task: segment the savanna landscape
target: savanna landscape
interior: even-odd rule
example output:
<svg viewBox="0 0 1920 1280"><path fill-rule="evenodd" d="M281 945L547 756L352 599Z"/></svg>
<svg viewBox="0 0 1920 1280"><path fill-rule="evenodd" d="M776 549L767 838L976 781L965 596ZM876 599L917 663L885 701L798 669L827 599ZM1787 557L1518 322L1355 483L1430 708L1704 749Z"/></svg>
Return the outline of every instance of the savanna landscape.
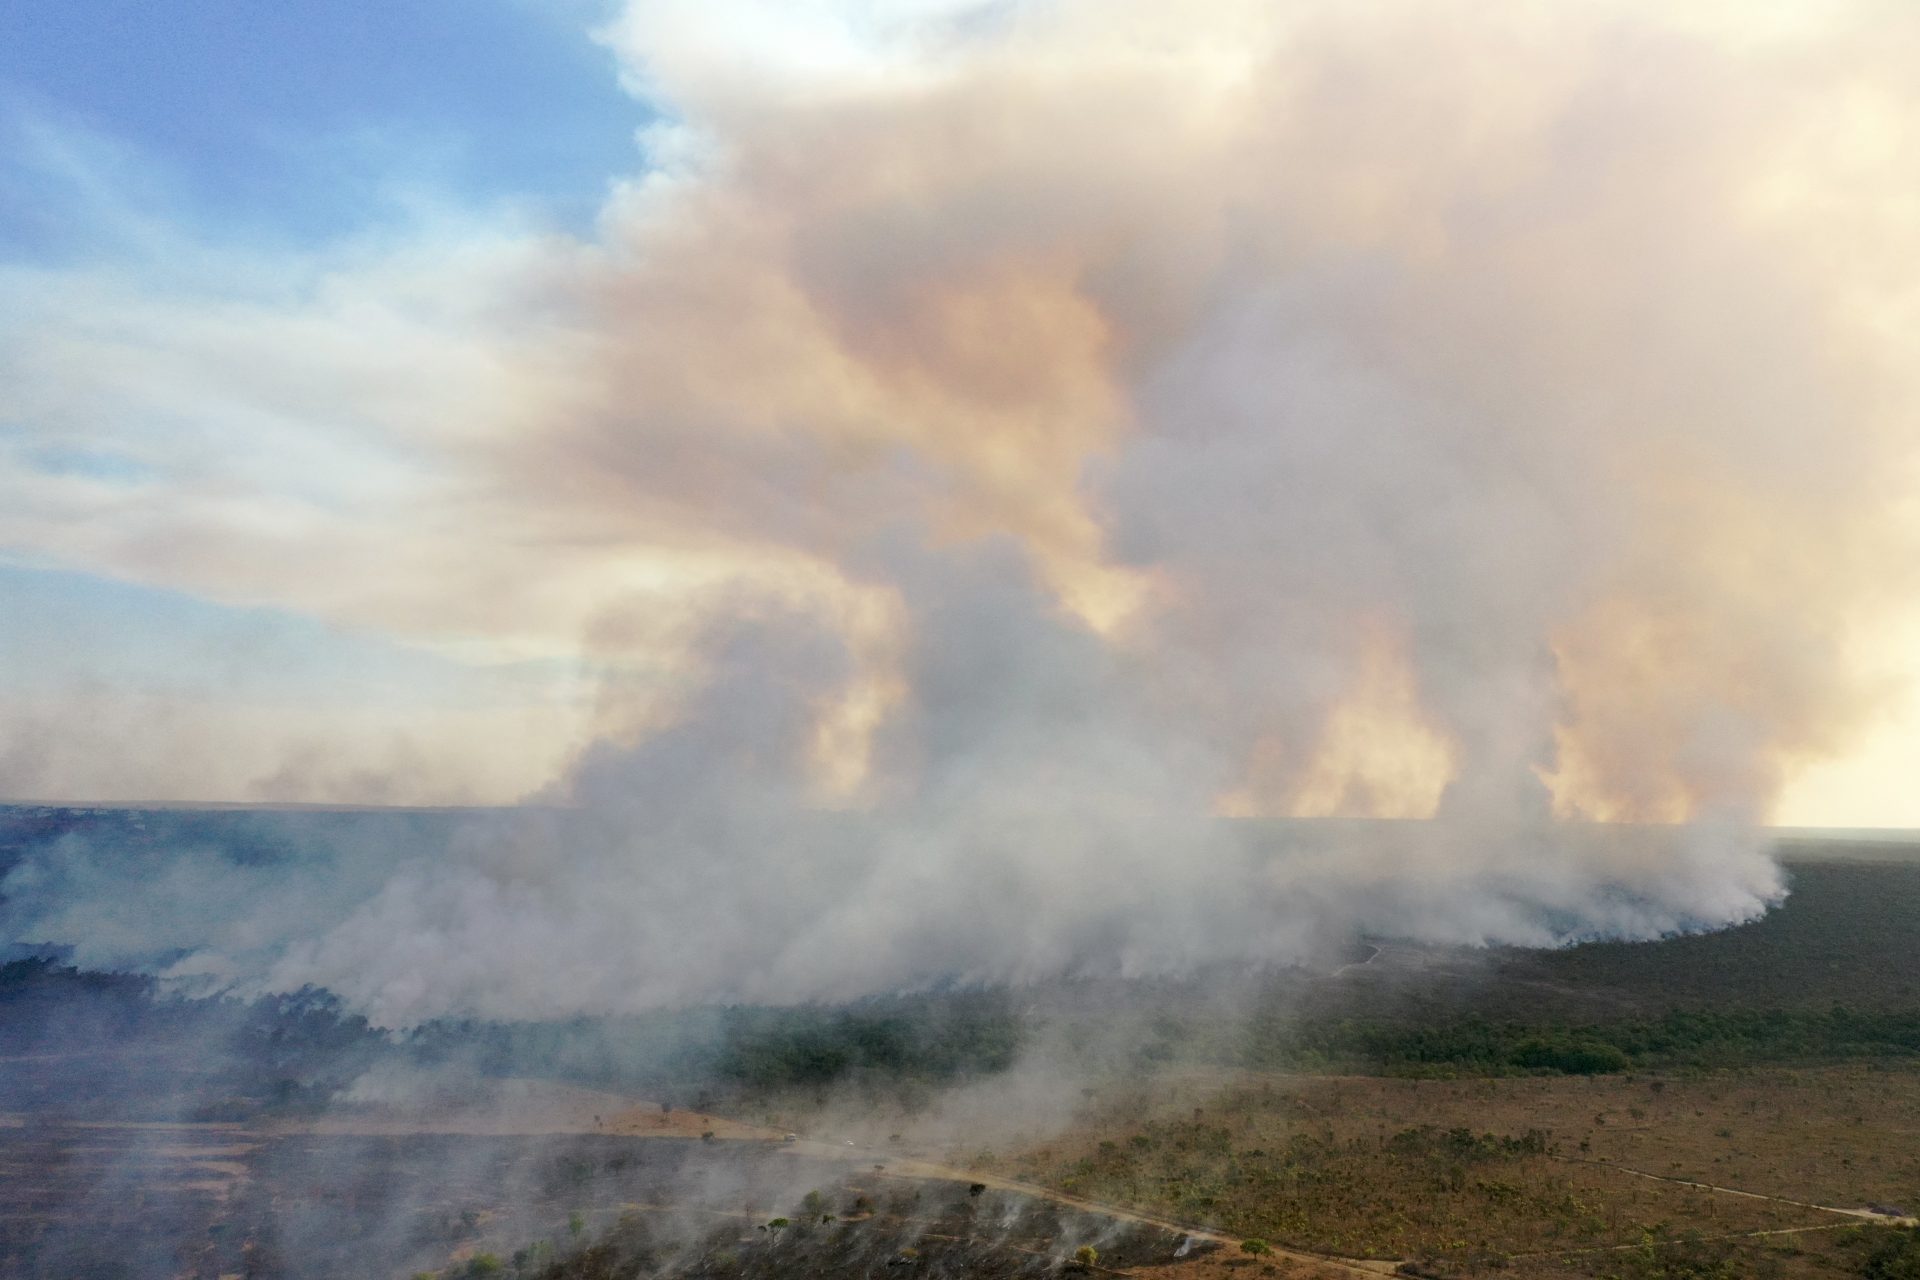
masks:
<svg viewBox="0 0 1920 1280"><path fill-rule="evenodd" d="M0 0L0 1280L1920 1280L1920 2L1879 0Z"/></svg>
<svg viewBox="0 0 1920 1280"><path fill-rule="evenodd" d="M1475 951L1362 938L1310 965L1164 981L951 991L803 1008L739 1007L567 1026L449 1023L382 1035L319 994L245 1001L166 994L146 980L25 956L4 967L0 1131L7 1274L289 1278L374 1275L539 1277L1133 1274L1271 1276L1904 1277L1920 1257L1920 997L1894 956L1920 956L1920 865L1900 847L1813 842L1787 846L1793 893L1755 924L1663 941ZM14 816L15 849L45 838L45 814Z"/></svg>

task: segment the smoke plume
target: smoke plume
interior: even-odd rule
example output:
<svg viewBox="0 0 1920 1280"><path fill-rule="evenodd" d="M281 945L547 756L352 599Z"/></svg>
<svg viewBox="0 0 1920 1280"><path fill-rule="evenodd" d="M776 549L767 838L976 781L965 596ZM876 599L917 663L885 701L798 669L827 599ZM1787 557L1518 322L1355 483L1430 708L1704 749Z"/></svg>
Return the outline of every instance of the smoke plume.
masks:
<svg viewBox="0 0 1920 1280"><path fill-rule="evenodd" d="M264 352L249 381L207 373L236 400L279 396L276 432L319 430L285 394L331 376L357 427L314 449L383 463L377 487L331 501L339 522L266 521L220 486L259 458L213 457L84 531L44 492L0 525L77 563L302 610L430 644L586 654L603 677L596 738L524 815L347 875L303 913L259 904L306 891L274 866L229 867L178 902L199 924L81 914L31 887L104 883L81 848L8 878L14 932L270 987L326 986L389 1025L452 1013L543 1017L724 999L796 1001L923 985L1282 960L1353 929L1473 944L1657 933L1750 918L1783 890L1756 836L1786 773L1845 744L1882 686L1850 646L1909 585L1914 439L1920 17L1882 4L1739 7L1199 3L637 3L600 33L661 119L644 133L645 169L614 187L593 237L489 240L452 259L395 249L332 268L302 301L176 297L191 323L84 334L44 297L38 318L110 371L105 398L148 395L140 370L202 360L243 326ZM207 923L227 902L272 923L251 934ZM339 477L319 472L297 498L319 509Z"/></svg>

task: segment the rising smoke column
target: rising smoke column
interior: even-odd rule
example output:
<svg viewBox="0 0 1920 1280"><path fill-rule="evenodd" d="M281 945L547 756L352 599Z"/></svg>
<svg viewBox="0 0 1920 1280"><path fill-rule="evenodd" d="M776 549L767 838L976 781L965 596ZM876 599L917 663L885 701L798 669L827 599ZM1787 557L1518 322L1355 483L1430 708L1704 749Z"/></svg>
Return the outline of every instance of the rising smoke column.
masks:
<svg viewBox="0 0 1920 1280"><path fill-rule="evenodd" d="M1883 130L1914 107L1896 81L1911 51L1863 12L1778 26L1670 24L1635 6L1494 9L1473 18L1427 7L1213 5L1175 20L1147 5L805 7L782 20L673 5L637 5L611 32L646 88L683 112L659 146L682 159L618 196L607 213L618 269L600 280L608 407L540 436L542 471L617 489L647 512L721 496L683 524L804 556L856 589L903 590L858 549L906 525L948 549L997 530L1023 544L1052 595L1163 683L1170 731L1265 770L1260 807L1284 812L1366 654L1409 669L1415 704L1376 737L1444 738L1447 807L1644 819L1763 814L1784 757L1831 742L1858 711L1838 634L1891 566L1891 505L1911 479L1910 384L1869 300L1912 300L1910 272L1875 281L1887 258L1829 244L1834 205L1890 238L1901 206ZM1423 796L1380 806L1418 814Z"/></svg>
<svg viewBox="0 0 1920 1280"><path fill-rule="evenodd" d="M475 271L469 342L505 371L498 406L410 437L458 478L433 527L480 509L463 554L486 559L485 592L440 614L501 628L514 603L567 605L608 678L598 739L545 795L572 810L397 869L375 894L221 965L275 987L320 982L392 1023L448 1012L544 1016L699 1000L838 997L945 979L1002 980L1294 956L1323 929L1366 928L1469 943L1646 934L1748 918L1781 891L1752 836L1788 766L1845 742L1874 690L1847 647L1901 580L1912 454L1916 18L1870 5L1668 15L1653 5L1166 5L1067 2L1019 5L633 4L602 35L667 121L645 135L650 166L609 198L595 240L524 245ZM1220 822L1217 814L1440 817L1433 827L1266 829ZM451 625L388 591L328 607L416 634ZM1688 822L1675 833L1607 840L1575 819Z"/></svg>

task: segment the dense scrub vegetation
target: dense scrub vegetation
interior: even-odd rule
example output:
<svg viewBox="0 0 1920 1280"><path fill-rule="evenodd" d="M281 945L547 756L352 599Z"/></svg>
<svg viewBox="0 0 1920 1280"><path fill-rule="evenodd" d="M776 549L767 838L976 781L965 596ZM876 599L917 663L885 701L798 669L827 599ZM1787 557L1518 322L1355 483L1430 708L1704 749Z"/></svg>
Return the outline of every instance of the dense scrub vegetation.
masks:
<svg viewBox="0 0 1920 1280"><path fill-rule="evenodd" d="M1005 1068L1018 1048L1023 1028L1005 992L958 992L870 999L843 1006L732 1006L610 1018L579 1018L553 1023L492 1023L450 1020L423 1025L396 1039L413 1060L428 1064L459 1062L491 1075L538 1074L609 1088L634 1088L683 1096L737 1089L759 1090L830 1084L847 1080L936 1082Z"/></svg>
<svg viewBox="0 0 1920 1280"><path fill-rule="evenodd" d="M1676 1010L1655 1018L1629 1018L1570 1026L1544 1022L1491 1022L1474 1016L1432 1027L1395 1021L1282 1022L1251 1026L1245 1059L1249 1066L1413 1074L1597 1074L1635 1069L1709 1069L1780 1063L1806 1063L1920 1054L1920 1011L1868 1012L1837 1006L1822 1012L1780 1009Z"/></svg>
<svg viewBox="0 0 1920 1280"><path fill-rule="evenodd" d="M1783 903L1758 921L1730 929L1670 938L1654 943L1593 942L1561 950L1502 953L1499 975L1509 986L1536 979L1575 991L1598 992L1648 1008L1735 1006L1822 1009L1836 1003L1867 1009L1920 1008L1920 974L1902 960L1920 953L1920 861L1829 861L1843 846L1789 846L1783 850L1790 893ZM1819 851L1825 856L1819 861L1794 861L1792 857ZM1528 985L1534 999L1543 994L1539 986Z"/></svg>
<svg viewBox="0 0 1920 1280"><path fill-rule="evenodd" d="M0 1107L86 1115L111 1115L174 1119L236 1119L266 1107L300 1111L320 1106L388 1051L387 1042L361 1018L343 1012L335 997L312 990L251 1000L170 998L147 976L86 972L47 958L31 958L0 965L0 1055L10 1059L0 1075ZM84 1062L86 1089L74 1089L75 1062Z"/></svg>
<svg viewBox="0 0 1920 1280"><path fill-rule="evenodd" d="M738 1009L727 1011L719 1040L698 1063L724 1079L755 1086L822 1084L857 1075L899 1076L942 1081L969 1074L1002 1070L1012 1063L1022 1031L1008 1000L1000 993L969 993L935 1000L867 1002L847 1009Z"/></svg>
<svg viewBox="0 0 1920 1280"><path fill-rule="evenodd" d="M1505 1134L1422 1125L1366 1136L1311 1126L1251 1125L1236 1107L1195 1119L1154 1121L1065 1164L1032 1159L1022 1171L1062 1190L1104 1201L1149 1207L1176 1220L1344 1256L1470 1258L1519 1249L1570 1249L1614 1243L1625 1228L1582 1167L1552 1161L1557 1149L1550 1133L1537 1129Z"/></svg>
<svg viewBox="0 0 1920 1280"><path fill-rule="evenodd" d="M1856 1229L1845 1242L1857 1258L1859 1275L1865 1280L1920 1280L1920 1228L1898 1228L1873 1227Z"/></svg>
<svg viewBox="0 0 1920 1280"><path fill-rule="evenodd" d="M1600 1073L1633 1069L1704 1069L1920 1055L1920 978L1902 958L1920 955L1920 864L1805 862L1789 866L1792 892L1783 905L1746 926L1646 943L1591 943L1556 951L1498 951L1482 957L1462 956L1433 970L1309 988L1282 983L1259 1004L1235 1056L1217 1049L1214 1056L1256 1067L1419 1074Z"/></svg>
<svg viewBox="0 0 1920 1280"><path fill-rule="evenodd" d="M233 1119L264 1109L308 1109L322 1105L375 1063L453 1067L495 1076L532 1075L652 1093L710 1106L732 1093L851 1082L883 1087L929 1086L1010 1065L1023 1029L1003 992L869 1000L845 1007L735 1008L549 1024L432 1023L395 1036L381 1032L316 989L252 999L172 997L151 976L87 971L38 956L0 965L0 1055L15 1059L0 1076L0 1103L20 1107ZM84 1098L73 1096L69 1058L85 1053L92 1083Z"/></svg>

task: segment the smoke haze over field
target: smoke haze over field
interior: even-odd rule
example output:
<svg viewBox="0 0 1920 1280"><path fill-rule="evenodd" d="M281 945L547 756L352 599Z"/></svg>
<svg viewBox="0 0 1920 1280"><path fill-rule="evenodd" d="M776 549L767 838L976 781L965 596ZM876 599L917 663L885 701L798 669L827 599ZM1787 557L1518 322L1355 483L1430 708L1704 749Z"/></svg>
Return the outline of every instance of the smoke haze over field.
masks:
<svg viewBox="0 0 1920 1280"><path fill-rule="evenodd" d="M556 808L473 826L445 852L339 849L296 869L188 857L135 913L107 852L66 844L8 876L9 934L250 986L324 985L389 1025L449 1014L545 1018L719 999L839 999L904 986L1285 959L1353 929L1469 943L1648 934L1750 918L1783 889L1750 825L1765 820L1792 768L1846 747L1890 685L1857 644L1911 591L1920 242L1920 15L1893 5L1724 6L1202 3L637 3L600 33L656 119L589 236L461 227L270 263L187 245L207 269L5 270L4 411L34 443L77 441L136 470L52 476L0 435L0 541L53 563L371 631L476 664L584 666L595 680L591 743L535 794ZM399 769L333 769L327 795L458 792L418 745ZM0 788L59 791L26 747L0 744ZM1241 825L1221 817L1439 818L1432 825ZM132 771L159 788L186 750ZM1611 836L1585 820L1684 824Z"/></svg>

